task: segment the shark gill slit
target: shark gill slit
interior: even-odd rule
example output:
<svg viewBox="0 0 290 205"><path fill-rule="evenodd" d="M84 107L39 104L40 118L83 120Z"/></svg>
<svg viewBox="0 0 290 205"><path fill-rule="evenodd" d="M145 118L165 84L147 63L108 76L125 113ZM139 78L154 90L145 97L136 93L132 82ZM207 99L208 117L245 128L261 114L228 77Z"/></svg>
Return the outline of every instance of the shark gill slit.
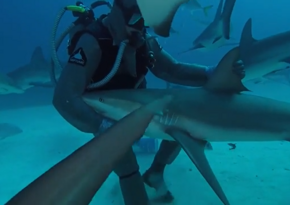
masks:
<svg viewBox="0 0 290 205"><path fill-rule="evenodd" d="M170 113L166 112L164 113L160 116L159 121L160 123L166 126L172 126L176 125L179 119L179 116L174 114L175 113Z"/></svg>

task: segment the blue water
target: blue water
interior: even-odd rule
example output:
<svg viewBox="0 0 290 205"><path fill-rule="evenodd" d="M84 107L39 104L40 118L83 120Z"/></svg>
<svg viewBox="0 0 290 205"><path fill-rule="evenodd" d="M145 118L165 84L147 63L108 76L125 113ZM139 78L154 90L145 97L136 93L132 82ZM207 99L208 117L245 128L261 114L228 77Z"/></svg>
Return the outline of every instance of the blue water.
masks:
<svg viewBox="0 0 290 205"><path fill-rule="evenodd" d="M89 140L91 136L81 133L66 123L58 114L51 105L53 89L33 88L20 95L15 94L0 96L0 122L7 122L16 124L22 128L24 132L19 135L0 141L0 204L3 204L10 198L49 168ZM290 204L289 190L290 186L290 144L285 142L277 142L273 143L237 143L237 150L229 151L227 143L213 143L214 150L206 154L218 179L230 201L234 205L286 205ZM17 68L29 62L33 51L36 46L41 46L47 58L49 58L50 44L50 36L56 14L63 6L76 3L68 0L56 1L15 0L2 2L0 9L0 20L1 24L0 33L0 70L2 74ZM253 20L253 36L258 39L289 30L289 2L285 1L244 0L237 2L232 18L233 26L232 38L238 42L244 24L250 16ZM202 205L217 205L221 203L185 154L181 153L174 163L166 169L165 178L176 199L175 205L193 204ZM196 51L181 55L176 54L188 48L191 43L204 27L193 21L193 17L189 12L179 11L172 26L181 33L167 39L159 38L160 44L178 60L191 63L197 63L207 65L215 65L230 47L223 47L207 53ZM290 102L290 86L273 82L267 82L259 85L249 84L249 87L255 94ZM122 204L120 191L117 185L117 178L112 173L91 204ZM154 156L153 154L143 154L138 157L142 172L148 168ZM149 74L148 79L149 87L165 88L164 82ZM201 1L202 5L214 4L214 8L209 13L208 21L213 18L218 1L208 0ZM66 28L74 19L68 13L63 19L59 29L61 31ZM65 42L59 52L60 59L66 61ZM197 18L205 18L201 11L196 11L193 16ZM96 13L108 12L108 9L98 9Z"/></svg>

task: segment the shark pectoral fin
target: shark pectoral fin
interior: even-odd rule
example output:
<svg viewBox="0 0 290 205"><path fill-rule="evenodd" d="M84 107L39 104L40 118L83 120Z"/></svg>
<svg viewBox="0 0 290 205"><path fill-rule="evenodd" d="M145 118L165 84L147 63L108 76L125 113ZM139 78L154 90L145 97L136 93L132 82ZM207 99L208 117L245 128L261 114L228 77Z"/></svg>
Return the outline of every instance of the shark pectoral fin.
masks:
<svg viewBox="0 0 290 205"><path fill-rule="evenodd" d="M222 38L222 36L220 36L216 37L213 41L212 44L214 44Z"/></svg>
<svg viewBox="0 0 290 205"><path fill-rule="evenodd" d="M197 49L204 48L204 45L203 45L199 43L200 44L196 44L192 47L184 51L178 53L178 55L179 55L192 51Z"/></svg>
<svg viewBox="0 0 290 205"><path fill-rule="evenodd" d="M204 151L207 144L207 141L196 139L193 138L186 133L180 130L173 128L169 128L169 129L165 131L174 138L181 146L199 171L214 191L216 194L225 205L229 205L228 199L226 197L223 191L212 170L206 158Z"/></svg>
<svg viewBox="0 0 290 205"><path fill-rule="evenodd" d="M178 9L182 4L187 2L187 0L166 0L168 1L160 0L137 0L138 5L145 22L147 26L151 27L157 35L159 35L163 37L168 37L170 34L170 28L174 17Z"/></svg>
<svg viewBox="0 0 290 205"><path fill-rule="evenodd" d="M238 61L240 59L239 56L239 47L235 47L226 54L221 60L216 68L208 81L204 87L206 89L210 91L217 92L239 93L243 91L248 91L248 89L242 84L241 79L241 78L232 71L234 63Z"/></svg>

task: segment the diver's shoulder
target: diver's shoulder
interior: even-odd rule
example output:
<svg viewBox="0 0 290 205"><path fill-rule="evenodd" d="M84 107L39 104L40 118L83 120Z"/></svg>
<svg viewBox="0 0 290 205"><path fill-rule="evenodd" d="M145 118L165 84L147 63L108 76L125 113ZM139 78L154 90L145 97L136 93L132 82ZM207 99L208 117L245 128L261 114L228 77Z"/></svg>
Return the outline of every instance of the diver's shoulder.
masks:
<svg viewBox="0 0 290 205"><path fill-rule="evenodd" d="M89 50L98 52L102 50L101 49L97 39L91 34L89 33L84 33L79 39L77 45L77 47L81 47L85 50Z"/></svg>

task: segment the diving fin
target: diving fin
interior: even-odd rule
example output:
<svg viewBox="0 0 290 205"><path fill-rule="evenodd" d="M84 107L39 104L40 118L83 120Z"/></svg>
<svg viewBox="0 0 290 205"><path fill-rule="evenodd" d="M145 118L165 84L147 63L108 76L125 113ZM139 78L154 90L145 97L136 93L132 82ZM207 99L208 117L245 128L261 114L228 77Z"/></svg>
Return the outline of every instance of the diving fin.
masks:
<svg viewBox="0 0 290 205"><path fill-rule="evenodd" d="M204 153L205 148L207 144L207 141L196 139L190 136L186 133L178 129L174 128L169 128L169 129L165 131L178 142L184 150L199 171L223 203L225 205L229 205L229 202L223 191L212 170L208 162Z"/></svg>

